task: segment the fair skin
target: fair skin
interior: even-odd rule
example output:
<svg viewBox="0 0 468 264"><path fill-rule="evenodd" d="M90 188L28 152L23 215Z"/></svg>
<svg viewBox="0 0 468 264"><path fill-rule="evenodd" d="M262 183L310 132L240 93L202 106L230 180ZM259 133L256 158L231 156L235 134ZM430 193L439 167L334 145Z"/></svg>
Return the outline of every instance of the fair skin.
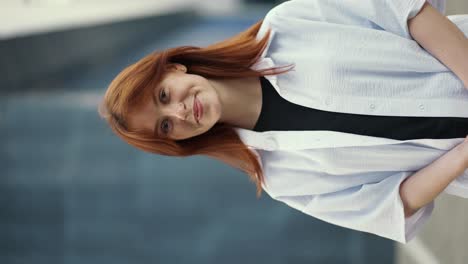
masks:
<svg viewBox="0 0 468 264"><path fill-rule="evenodd" d="M154 88L154 101L151 97L138 108L133 110L128 121L130 127L136 129L145 129L153 132L160 137L178 140L190 138L204 133L217 123L224 123L236 127L250 129L254 127L261 110L261 85L258 77L249 78L215 79L207 79L200 75L188 74L185 65L175 64L164 77L158 86ZM202 113L198 121L193 107L196 99L202 106Z"/></svg>
<svg viewBox="0 0 468 264"><path fill-rule="evenodd" d="M446 17L426 2L420 12L413 18L408 21L408 28L412 37L421 46L449 68L463 83L466 89L468 89L468 46L468 40L462 31L452 22ZM456 178L460 176L464 171L468 169L468 136L463 142L424 168L412 175L403 182L400 187L400 193L405 210L405 216L410 216L418 210L432 201Z"/></svg>
<svg viewBox="0 0 468 264"><path fill-rule="evenodd" d="M468 135L464 141L425 167L406 178L400 186L400 190L399 191L404 207L405 216L408 217L412 215L420 209L435 199L452 181L461 176L468 167Z"/></svg>
<svg viewBox="0 0 468 264"><path fill-rule="evenodd" d="M468 39L460 29L450 20L436 9L426 2L423 7L417 15L408 21L408 28L411 35L417 43L450 69L463 83L465 88L468 89Z"/></svg>

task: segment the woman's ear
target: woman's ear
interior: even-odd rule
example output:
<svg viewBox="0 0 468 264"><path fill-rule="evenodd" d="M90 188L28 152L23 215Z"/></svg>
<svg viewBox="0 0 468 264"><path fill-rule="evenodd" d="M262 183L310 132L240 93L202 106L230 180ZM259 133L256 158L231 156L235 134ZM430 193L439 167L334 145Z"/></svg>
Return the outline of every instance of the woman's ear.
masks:
<svg viewBox="0 0 468 264"><path fill-rule="evenodd" d="M173 63L173 64L168 65L168 69L171 70L180 71L185 73L186 71L187 73L187 69L185 65L177 63Z"/></svg>

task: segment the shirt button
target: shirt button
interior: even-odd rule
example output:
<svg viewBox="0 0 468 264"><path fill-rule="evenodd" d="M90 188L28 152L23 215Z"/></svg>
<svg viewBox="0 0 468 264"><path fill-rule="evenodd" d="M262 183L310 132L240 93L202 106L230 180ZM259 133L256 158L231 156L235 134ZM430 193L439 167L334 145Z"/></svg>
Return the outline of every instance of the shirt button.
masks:
<svg viewBox="0 0 468 264"><path fill-rule="evenodd" d="M368 106L372 109L375 109L375 105L374 104L370 104L370 106Z"/></svg>
<svg viewBox="0 0 468 264"><path fill-rule="evenodd" d="M422 104L420 104L419 107L421 110L424 110L424 105Z"/></svg>
<svg viewBox="0 0 468 264"><path fill-rule="evenodd" d="M330 105L332 100L330 99L332 98L327 98L325 102L326 105Z"/></svg>

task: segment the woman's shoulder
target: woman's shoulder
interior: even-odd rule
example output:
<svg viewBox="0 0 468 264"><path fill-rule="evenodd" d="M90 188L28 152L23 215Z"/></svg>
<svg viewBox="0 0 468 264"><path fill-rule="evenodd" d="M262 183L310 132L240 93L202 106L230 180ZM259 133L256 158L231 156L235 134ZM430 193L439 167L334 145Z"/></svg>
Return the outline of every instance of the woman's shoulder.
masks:
<svg viewBox="0 0 468 264"><path fill-rule="evenodd" d="M266 21L267 23L277 18L278 15L284 15L285 11L287 13L291 8L291 3L293 7L295 5L295 1L289 0L291 1L286 1L279 4L270 9L265 16L263 20L265 24Z"/></svg>
<svg viewBox="0 0 468 264"><path fill-rule="evenodd" d="M276 27L275 25L277 20L278 20L278 14L283 14L284 12L285 6L287 9L287 7L291 1L286 1L275 6L267 12L263 19L262 20L262 24L257 34L257 38L259 39L263 37L269 29L271 29L275 31Z"/></svg>
<svg viewBox="0 0 468 264"><path fill-rule="evenodd" d="M287 31L291 30L290 22L297 25L298 21L301 25L304 23L318 21L322 20L321 15L321 9L320 5L323 5L323 0L289 0L291 1L286 1L277 5L268 11L263 20L262 27L268 27L274 29L280 28Z"/></svg>

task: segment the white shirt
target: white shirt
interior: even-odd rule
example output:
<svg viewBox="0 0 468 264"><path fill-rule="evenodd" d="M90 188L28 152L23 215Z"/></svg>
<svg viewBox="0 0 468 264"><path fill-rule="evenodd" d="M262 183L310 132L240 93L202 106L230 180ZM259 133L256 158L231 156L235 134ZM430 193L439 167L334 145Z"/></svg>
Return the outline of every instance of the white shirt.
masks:
<svg viewBox="0 0 468 264"><path fill-rule="evenodd" d="M266 16L257 36L262 38L269 27L273 32L259 62L252 68L263 68L296 63L293 71L275 76L265 76L284 99L296 104L327 111L358 114L394 116L468 117L468 92L460 79L444 65L414 41L408 31L407 20L417 14L424 4L425 0L292 0L276 6ZM245 129L236 128L241 140L259 156L265 179L263 189L273 198L314 217L333 224L382 236L405 244L413 238L430 216L434 207L434 201L422 208L412 216L405 219L399 188L400 183L407 177L429 164L464 140L463 138L437 139L397 140L330 131L277 131L257 132ZM447 187L443 192L468 198L468 170ZM447 16L468 36L468 15Z"/></svg>

